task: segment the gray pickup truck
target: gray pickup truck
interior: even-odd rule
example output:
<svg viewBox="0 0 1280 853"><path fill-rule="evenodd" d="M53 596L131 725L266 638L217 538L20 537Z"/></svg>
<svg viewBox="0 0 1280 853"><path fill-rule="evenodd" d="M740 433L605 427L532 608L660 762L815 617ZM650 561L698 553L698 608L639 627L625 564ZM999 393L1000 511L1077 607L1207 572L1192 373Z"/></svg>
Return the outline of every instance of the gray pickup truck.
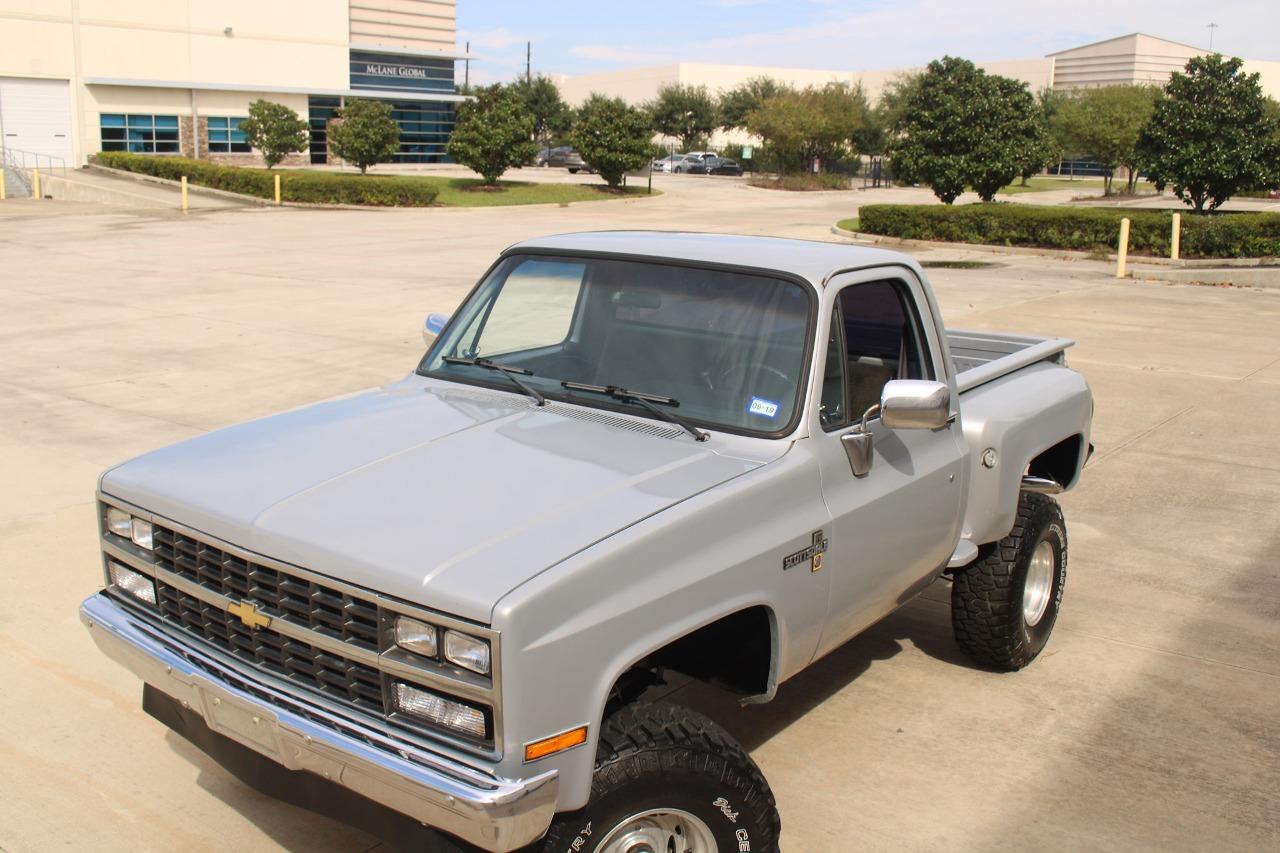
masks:
<svg viewBox="0 0 1280 853"><path fill-rule="evenodd" d="M1092 396L1084 379L1065 365L1066 339L945 330L923 270L899 253L817 242L698 234L582 233L533 240L506 249L452 316L428 318L429 349L414 372L393 384L203 435L113 467L100 478L100 536L107 587L83 602L81 616L101 650L143 678L147 710L178 728L198 726L239 745L301 786L322 778L486 851L638 853L777 850L781 822L768 784L746 752L708 717L653 696L672 674L713 684L747 702L768 702L786 681L943 577L951 579L955 641L980 664L999 671L1023 668L1044 648L1059 611L1067 563L1066 525L1052 494L1074 486L1089 454Z"/></svg>

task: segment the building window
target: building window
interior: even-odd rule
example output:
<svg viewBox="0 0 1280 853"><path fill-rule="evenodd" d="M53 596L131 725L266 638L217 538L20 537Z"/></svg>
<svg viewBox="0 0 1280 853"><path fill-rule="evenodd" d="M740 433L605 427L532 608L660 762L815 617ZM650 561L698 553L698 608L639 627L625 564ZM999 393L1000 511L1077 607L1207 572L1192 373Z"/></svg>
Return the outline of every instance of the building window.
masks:
<svg viewBox="0 0 1280 853"><path fill-rule="evenodd" d="M327 162L327 122L336 116L341 102L339 98L335 97L311 96L308 103L310 134L309 150L311 164L323 164Z"/></svg>
<svg viewBox="0 0 1280 853"><path fill-rule="evenodd" d="M251 147L248 142L246 133L240 129L240 124L248 119L246 117L209 117L207 121L208 125L208 150L212 153L251 153Z"/></svg>
<svg viewBox="0 0 1280 853"><path fill-rule="evenodd" d="M101 151L126 151L134 153L179 153L179 129L177 116L166 115L100 114Z"/></svg>

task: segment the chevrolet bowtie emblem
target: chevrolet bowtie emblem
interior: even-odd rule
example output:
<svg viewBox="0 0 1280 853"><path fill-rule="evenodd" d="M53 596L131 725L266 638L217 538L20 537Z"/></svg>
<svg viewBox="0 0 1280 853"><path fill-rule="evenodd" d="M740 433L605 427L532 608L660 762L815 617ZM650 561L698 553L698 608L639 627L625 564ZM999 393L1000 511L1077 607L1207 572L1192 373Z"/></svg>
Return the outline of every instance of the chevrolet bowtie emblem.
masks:
<svg viewBox="0 0 1280 853"><path fill-rule="evenodd" d="M243 601L232 603L228 608L228 612L239 618L242 623L253 629L263 628L271 625L271 618L259 612L254 604Z"/></svg>

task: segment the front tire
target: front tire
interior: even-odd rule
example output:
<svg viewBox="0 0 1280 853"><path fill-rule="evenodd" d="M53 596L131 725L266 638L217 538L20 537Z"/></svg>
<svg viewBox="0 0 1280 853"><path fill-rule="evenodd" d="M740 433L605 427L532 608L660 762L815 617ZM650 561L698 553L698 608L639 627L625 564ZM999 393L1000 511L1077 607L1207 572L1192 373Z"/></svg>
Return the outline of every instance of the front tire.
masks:
<svg viewBox="0 0 1280 853"><path fill-rule="evenodd" d="M685 853L729 853L740 850L777 853L780 822L771 790L753 760L735 740L709 718L689 709L668 703L637 703L623 707L603 722L590 800L585 808L558 816L537 849L546 853L627 853L644 850L662 853L672 849Z"/></svg>
<svg viewBox="0 0 1280 853"><path fill-rule="evenodd" d="M952 590L952 620L955 639L963 651L978 663L1002 671L1016 671L1026 666L1040 654L1047 642L1059 612L1067 571L1067 538L1065 521L1056 500L1042 494L1022 491L1013 530L997 544L985 549L980 560L955 574Z"/></svg>

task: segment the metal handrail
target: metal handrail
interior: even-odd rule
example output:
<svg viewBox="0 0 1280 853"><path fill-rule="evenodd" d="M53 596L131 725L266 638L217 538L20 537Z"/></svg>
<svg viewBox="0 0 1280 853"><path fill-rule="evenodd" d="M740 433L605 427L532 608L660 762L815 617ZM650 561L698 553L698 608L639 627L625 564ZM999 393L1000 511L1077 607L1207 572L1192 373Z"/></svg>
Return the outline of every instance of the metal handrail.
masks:
<svg viewBox="0 0 1280 853"><path fill-rule="evenodd" d="M29 197L33 194L32 183L25 169L19 166L17 159L11 154L11 150L0 145L0 182L5 182L10 172L14 175L18 183L22 186L24 195Z"/></svg>
<svg viewBox="0 0 1280 853"><path fill-rule="evenodd" d="M42 169L47 175L56 172L65 178L67 171L66 159L52 155L22 150L0 145L0 151L3 155L2 159L8 168L18 170ZM45 163L41 165L42 158Z"/></svg>

